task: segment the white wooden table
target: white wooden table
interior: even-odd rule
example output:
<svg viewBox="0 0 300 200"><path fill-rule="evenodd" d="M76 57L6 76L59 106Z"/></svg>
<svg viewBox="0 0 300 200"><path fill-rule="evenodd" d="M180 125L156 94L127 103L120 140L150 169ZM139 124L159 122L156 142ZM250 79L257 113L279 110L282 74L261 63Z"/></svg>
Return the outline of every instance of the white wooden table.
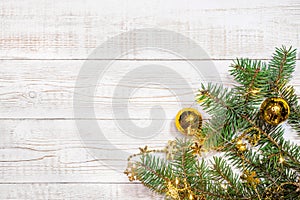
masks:
<svg viewBox="0 0 300 200"><path fill-rule="evenodd" d="M112 0L63 0L44 1L32 0L2 0L0 4L1 31L0 40L0 193L0 199L163 199L136 183L130 183L122 172L114 169L126 168L126 159L111 160L112 166L104 165L101 158L95 159L88 150L97 148L97 143L83 144L76 125L76 120L88 120L74 118L73 98L76 79L80 69L93 50L111 37L136 29L147 28L161 28L181 34L193 40L209 54L210 59L192 58L203 65L207 62L213 61L218 70L223 84L230 86L233 82L227 71L232 59L243 57L268 60L276 47L283 45L300 48L300 0L275 0L271 1L259 0L248 1L244 0L133 0L126 1ZM118 48L131 51L117 59L113 59L113 64L102 79L102 87L97 89L95 96L96 119L111 143L126 152L136 153L139 147L146 145L157 147L163 146L168 140L179 135L172 124L177 111L186 103L177 101L177 97L168 89L152 84L147 84L136 89L133 96L129 98L129 118L119 120L134 122L143 127L151 124L150 110L153 105L161 105L166 114L166 119L152 119L166 121L160 133L149 139L136 140L125 135L117 126L110 105L117 82L134 66L153 64L176 67L194 90L200 87L201 81L193 72L187 68L186 60L169 54L139 49L132 50L128 48L133 45L125 39ZM300 62L298 61L293 82L300 96ZM166 75L150 74L163 80L173 78ZM289 134L290 138L300 141L294 134ZM179 44L169 42L171 47ZM124 88L133 86L129 83Z"/></svg>

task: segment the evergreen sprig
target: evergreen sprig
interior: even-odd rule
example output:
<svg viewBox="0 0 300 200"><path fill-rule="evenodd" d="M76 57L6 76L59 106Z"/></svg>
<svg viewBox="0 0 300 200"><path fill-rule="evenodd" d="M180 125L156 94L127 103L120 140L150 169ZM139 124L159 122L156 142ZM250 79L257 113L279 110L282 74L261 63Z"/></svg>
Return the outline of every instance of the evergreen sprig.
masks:
<svg viewBox="0 0 300 200"><path fill-rule="evenodd" d="M292 74L294 71L296 63L296 49L292 49L292 47L287 48L284 46L280 47L282 48L276 48L275 52L270 62L269 63L270 70L269 77L271 81L271 88L277 88L283 84L287 82L292 78Z"/></svg>
<svg viewBox="0 0 300 200"><path fill-rule="evenodd" d="M154 151L147 151L141 156L140 160L135 162L137 168L134 173L137 179L152 190L166 195L166 198L177 199L202 199L211 200L222 199L226 200L237 199L261 200L266 199L274 200L281 199L300 199L300 146L292 141L287 140L284 134L286 125L271 125L266 122L261 114L260 105L267 97L280 97L288 103L290 110L290 114L286 124L292 127L295 132L300 136L300 107L295 90L289 83L295 68L296 58L296 50L288 47L276 48L274 55L269 63L247 59L237 59L231 66L230 72L236 82L233 88L225 88L221 85L210 83L206 85L202 84L196 99L204 109L211 117L203 126L200 133L194 139L177 139L173 159L167 160L152 153ZM219 156L215 156L211 159L206 159L194 151L195 143L199 142L199 137L205 140L201 144L202 152L211 151L218 151Z"/></svg>
<svg viewBox="0 0 300 200"><path fill-rule="evenodd" d="M136 163L137 167L136 171L137 175L137 178L146 186L155 191L159 193L163 193L167 191L166 184L167 182L172 180L173 176L172 171L173 171L171 165L167 165L169 164L162 159L163 158L156 157L150 154L146 154L141 157L141 160Z"/></svg>

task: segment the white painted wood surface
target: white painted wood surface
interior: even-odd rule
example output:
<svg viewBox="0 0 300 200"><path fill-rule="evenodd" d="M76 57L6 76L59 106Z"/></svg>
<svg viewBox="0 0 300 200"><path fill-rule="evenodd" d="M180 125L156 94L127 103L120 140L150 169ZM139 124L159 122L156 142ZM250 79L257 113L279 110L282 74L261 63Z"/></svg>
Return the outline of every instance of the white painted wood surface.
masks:
<svg viewBox="0 0 300 200"><path fill-rule="evenodd" d="M196 75L192 67L183 59L167 53L130 48L135 43L133 34L131 44L124 38L120 43L119 49L131 51L117 59L109 56L96 58L95 62L105 59L113 61L101 80L97 83L94 103L97 121L104 130L107 139L102 141L91 141L84 146L74 121L90 119L74 119L73 100L76 78L85 60L92 51L110 37L138 28L161 28L180 33L192 39L209 54L210 60L199 57L191 57L194 61L204 65L212 60L220 75L220 80L214 74L205 78L231 87L233 82L227 71L232 59L239 57L246 57L269 60L276 46L291 45L300 50L300 0L250 1L238 0L155 0L151 1L141 0L119 1L115 0L41 1L33 0L27 1L13 0L0 2L1 33L0 38L0 191L0 199L161 199L162 197L153 194L139 184L130 184L122 171L126 165L126 157L111 158L111 166L104 165L107 161L105 157L95 158L89 153L89 149L97 149L102 152L113 150L111 145L107 145L107 140L112 143L113 147L129 153L138 152L138 147L145 146L162 147L168 140L180 135L174 129L173 118L181 106L190 106L191 102L178 102L178 97L171 92L177 85L166 88L153 83L139 87L136 93L128 99L129 117L120 120L133 122L140 126L146 126L153 120L165 120L164 128L158 134L147 140L133 138L126 135L116 126L111 106L114 89L118 86L118 81L128 72L138 66L153 64L171 67L182 75L182 80L187 80L195 93L203 80ZM157 105L161 105L166 114L166 119L150 118L150 109ZM299 61L292 81L300 96L300 66ZM161 80L171 80L175 78L171 75L153 73L148 75ZM290 133L288 137L299 142L300 138ZM176 47L176 42L166 39L165 43ZM124 88L135 87L134 83L129 83Z"/></svg>
<svg viewBox="0 0 300 200"><path fill-rule="evenodd" d="M41 184L32 183L28 184L0 184L0 199L18 199L26 200L39 199L76 200L88 199L107 200L122 199L126 200L139 199L150 199L159 200L163 198L150 192L141 185L139 184L93 184L95 183L76 184L72 183L68 184L53 184L45 183Z"/></svg>

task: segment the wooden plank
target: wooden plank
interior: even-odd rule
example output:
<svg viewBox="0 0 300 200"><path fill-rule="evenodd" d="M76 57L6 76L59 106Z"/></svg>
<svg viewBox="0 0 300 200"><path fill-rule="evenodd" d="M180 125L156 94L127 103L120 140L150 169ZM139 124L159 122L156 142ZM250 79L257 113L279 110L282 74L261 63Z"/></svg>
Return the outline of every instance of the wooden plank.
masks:
<svg viewBox="0 0 300 200"><path fill-rule="evenodd" d="M177 136L182 136L175 129L173 121L167 120L161 130L148 139L140 138L138 134L131 136L125 133L116 126L115 121L109 120L100 120L98 122L102 129L102 133L97 133L100 137L96 140L88 140L84 136L89 134L88 130L79 134L74 120L0 120L0 181L1 183L8 182L96 182L100 183L113 182L128 182L127 178L123 173L127 165L127 159L129 155L138 152L138 148L148 145L152 148L163 148L167 143L167 141ZM143 125L139 120L137 124ZM150 121L143 121L147 124ZM82 138L86 139L83 142Z"/></svg>
<svg viewBox="0 0 300 200"><path fill-rule="evenodd" d="M140 184L128 184L127 178L122 172L126 166L126 158L128 154L137 152L139 147L146 145L153 147L163 147L169 139L180 136L174 126L173 119L177 111L182 107L191 106L194 93L200 88L200 83L208 80L230 86L234 84L227 71L231 59L237 57L245 57L269 59L276 46L289 45L300 48L300 21L299 14L300 4L298 0L275 1L269 2L261 0L246 1L196 0L155 0L151 1L141 0L124 1L112 0L95 1L91 0L39 1L32 0L26 1L13 0L0 2L0 170L0 199L160 199L164 198L150 192ZM105 62L110 64L103 77L96 83L91 83L88 87L96 87L94 103L96 122L102 130L97 132L101 137L89 140L90 130L78 132L76 122L90 121L88 116L74 115L73 98L78 74L86 59L93 59L97 63ZM141 79L145 78L143 70L136 73L134 78L121 83L122 79L135 69L145 65L156 66L166 66L181 75L178 79L177 73L163 73L164 71L147 71L150 82L142 83ZM147 127L152 122L156 123L161 121L165 122L158 131L151 129L149 137L145 139L138 131L129 134L119 125L132 123L140 127ZM213 59L220 77L213 73L201 76L183 59L187 57L197 62L201 66L205 66ZM149 35L149 30L141 31L139 37L136 32L128 32L138 28L163 28L169 32L162 37ZM300 95L299 63L292 82ZM300 139L293 131L288 131L286 137L300 144ZM120 92L134 89L131 97L124 93L116 94L118 87ZM166 113L163 117L150 114L163 109ZM75 104L80 108L89 108L91 101L84 104ZM197 46L203 48L209 55L196 52ZM101 53L89 57L96 47ZM124 100L113 104L115 97ZM179 33L194 41L184 40ZM127 110L130 115L117 115ZM140 47L155 47L149 50ZM107 46L103 46L104 41L108 41ZM83 102L85 94L81 94ZM178 53L178 47L182 47Z"/></svg>
<svg viewBox="0 0 300 200"><path fill-rule="evenodd" d="M85 88L95 87L94 99L90 99L90 103L94 101L93 105L86 103L86 104L75 105L79 108L88 108L94 105L95 115L96 119L114 119L118 113L112 109L129 111L129 116L125 117L119 116L122 119L151 119L150 110L161 110L160 105L166 113L164 119L172 119L180 108L194 106L194 95L200 87L202 83L210 82L221 83L229 87L234 84L233 80L228 71L232 61L213 61L217 73L209 73L206 66L210 66L211 61L194 61L193 63L200 67L198 68L185 61L132 61L120 60L113 61L105 71L103 76L99 78L97 82L87 84ZM60 119L65 118L70 119L74 119L74 109L73 102L77 79L79 72L83 65L84 61L62 60L57 61L35 60L2 60L0 63L0 81L1 85L0 90L0 119L21 119L25 118L38 119ZM292 84L297 88L297 94L300 94L300 64L298 61ZM128 75L134 70L145 67L151 69L138 71L133 75ZM169 73L162 73L162 68L166 68L172 72ZM91 73L82 77L95 77L92 71ZM130 95L124 91L131 89L133 93ZM80 98L85 99L85 94L80 92ZM151 66L162 66L156 70ZM94 61L99 64L103 61ZM151 118L158 119L157 115ZM120 93L115 93L119 89ZM111 99L119 100L115 102Z"/></svg>
<svg viewBox="0 0 300 200"><path fill-rule="evenodd" d="M94 49L110 38L134 29L151 28L161 28L181 34L193 40L209 54L212 59L231 59L237 57L246 56L254 58L269 58L276 46L291 45L300 48L300 19L299 14L300 4L298 0L275 1L253 0L250 5L246 0L237 1L233 0L222 1L218 0L204 0L200 2L196 0L154 0L150 2L146 0L135 0L128 2L121 2L117 0L104 0L100 1L86 0L80 0L75 2L71 0L61 1L33 1L13 0L9 1L2 1L0 5L1 26L0 43L0 59L86 59ZM147 52L137 48L136 44L142 41L149 41L147 36L138 41L136 35L132 33L127 37L122 37L110 43L108 52L131 52L122 57L126 59L151 58L173 59L174 55L157 49ZM179 38L166 37L160 40L171 49L183 43ZM94 58L109 59L116 56L106 55L98 55ZM193 47L190 43L185 45L187 51ZM188 58L200 59L204 57L198 56Z"/></svg>
<svg viewBox="0 0 300 200"><path fill-rule="evenodd" d="M54 199L59 200L80 200L84 199L95 200L123 200L140 199L146 200L163 199L163 196L157 195L150 191L140 184L38 184L34 183L32 184L0 184L0 199L29 200L35 199L38 200L50 200Z"/></svg>
<svg viewBox="0 0 300 200"><path fill-rule="evenodd" d="M139 133L127 134L117 126L118 122L110 120L99 120L98 123L102 129L102 133L95 133L100 135L98 140L87 140L89 132L88 130L79 134L74 120L0 120L0 183L17 183L72 182L78 182L82 183L86 182L105 183L110 182L121 183L125 183L129 180L123 173L126 167L128 155L139 152L138 148L147 145L151 148L163 148L167 143L167 141L182 136L176 129L173 120L166 120L163 127L155 133L149 132L152 136L148 138L141 138ZM285 137L290 140L300 144L300 137L295 133L290 130L286 132ZM143 126L140 121L132 121ZM144 121L148 125L151 121ZM82 138L86 139L83 142Z"/></svg>

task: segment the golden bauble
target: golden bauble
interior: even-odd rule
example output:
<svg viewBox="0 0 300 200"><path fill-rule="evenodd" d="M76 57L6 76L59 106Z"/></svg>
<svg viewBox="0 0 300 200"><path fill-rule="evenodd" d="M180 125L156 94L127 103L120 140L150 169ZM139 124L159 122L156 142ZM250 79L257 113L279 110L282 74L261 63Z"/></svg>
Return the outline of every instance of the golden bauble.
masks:
<svg viewBox="0 0 300 200"><path fill-rule="evenodd" d="M273 125L277 125L285 121L288 117L290 113L290 108L287 102L287 101L282 98L277 97L273 97L271 98L267 98L262 104L260 108L261 115L264 120L269 124Z"/></svg>
<svg viewBox="0 0 300 200"><path fill-rule="evenodd" d="M188 135L193 135L198 132L201 128L202 124L202 116L196 109L190 108L184 108L177 113L175 120L175 124L177 129L182 133Z"/></svg>

